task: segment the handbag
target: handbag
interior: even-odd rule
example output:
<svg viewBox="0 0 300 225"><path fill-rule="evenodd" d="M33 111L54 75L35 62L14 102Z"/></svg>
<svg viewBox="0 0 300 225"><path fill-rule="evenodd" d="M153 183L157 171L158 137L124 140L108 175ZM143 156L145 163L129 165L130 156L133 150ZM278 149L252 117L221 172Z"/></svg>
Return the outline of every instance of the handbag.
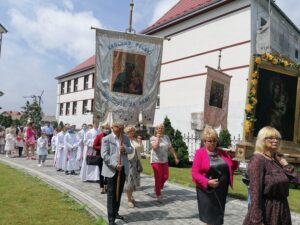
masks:
<svg viewBox="0 0 300 225"><path fill-rule="evenodd" d="M143 168L140 160L138 158L137 160L137 170L140 174L141 173L143 172Z"/></svg>
<svg viewBox="0 0 300 225"><path fill-rule="evenodd" d="M101 156L99 155L93 155L95 152L93 149L92 155L88 155L86 157L86 161L87 165L100 165L101 161Z"/></svg>

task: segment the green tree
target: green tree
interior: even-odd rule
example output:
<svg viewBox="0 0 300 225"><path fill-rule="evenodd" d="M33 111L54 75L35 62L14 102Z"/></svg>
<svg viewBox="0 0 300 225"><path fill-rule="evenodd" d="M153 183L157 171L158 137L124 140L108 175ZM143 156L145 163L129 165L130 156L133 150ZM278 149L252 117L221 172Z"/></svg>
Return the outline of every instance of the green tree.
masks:
<svg viewBox="0 0 300 225"><path fill-rule="evenodd" d="M181 132L178 130L174 130L174 128L172 127L170 119L167 116L164 120L165 134L168 135L171 141L173 148L174 148L178 158L180 160L179 167L187 166L189 164L188 149L187 145L186 144L183 139ZM175 162L172 156L169 156L169 165L172 166L176 166Z"/></svg>
<svg viewBox="0 0 300 225"><path fill-rule="evenodd" d="M21 118L22 121L26 121L30 120L37 125L41 125L40 124L42 117L42 110L40 106L36 97L33 97L33 101L32 102L26 101L26 105L22 107L20 107L24 110L22 115Z"/></svg>
<svg viewBox="0 0 300 225"><path fill-rule="evenodd" d="M220 147L229 148L227 147L231 146L231 135L227 129L224 129L220 131L219 136L219 145Z"/></svg>

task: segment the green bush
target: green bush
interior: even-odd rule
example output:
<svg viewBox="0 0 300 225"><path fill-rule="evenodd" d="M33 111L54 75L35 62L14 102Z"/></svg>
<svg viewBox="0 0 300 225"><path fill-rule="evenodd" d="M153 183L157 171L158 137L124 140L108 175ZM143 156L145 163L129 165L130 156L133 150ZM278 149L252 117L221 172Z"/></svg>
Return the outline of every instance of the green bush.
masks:
<svg viewBox="0 0 300 225"><path fill-rule="evenodd" d="M175 131L171 124L170 120L167 116L164 121L165 133L167 135L168 135L171 141L172 145L175 150L177 156L180 161L179 165L176 165L174 160L173 156L169 156L169 164L170 166L174 166L183 167L189 165L188 148L183 139L181 132L178 130Z"/></svg>
<svg viewBox="0 0 300 225"><path fill-rule="evenodd" d="M224 129L220 131L219 136L219 146L221 147L228 148L231 144L231 135L227 129Z"/></svg>

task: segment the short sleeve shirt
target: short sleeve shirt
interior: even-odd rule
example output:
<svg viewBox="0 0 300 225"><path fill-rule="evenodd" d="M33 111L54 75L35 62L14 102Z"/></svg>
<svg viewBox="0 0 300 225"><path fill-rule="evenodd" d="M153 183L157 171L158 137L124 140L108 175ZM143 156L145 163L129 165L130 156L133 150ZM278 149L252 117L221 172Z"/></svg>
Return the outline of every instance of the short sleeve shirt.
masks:
<svg viewBox="0 0 300 225"><path fill-rule="evenodd" d="M168 152L172 147L171 141L167 135L162 136L160 139L159 147L155 150L151 149L151 163L164 163L168 162ZM157 137L153 136L150 139L150 143L152 144L157 142Z"/></svg>

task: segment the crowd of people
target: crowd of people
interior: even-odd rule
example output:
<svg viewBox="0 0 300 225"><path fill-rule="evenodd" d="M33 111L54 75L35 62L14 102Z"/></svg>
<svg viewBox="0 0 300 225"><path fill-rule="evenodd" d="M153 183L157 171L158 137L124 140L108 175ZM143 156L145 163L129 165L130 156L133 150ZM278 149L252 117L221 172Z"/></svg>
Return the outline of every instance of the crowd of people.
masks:
<svg viewBox="0 0 300 225"><path fill-rule="evenodd" d="M32 123L21 129L13 125L5 129L0 126L0 152L8 157L22 157L24 149L26 159L36 160L35 151L38 157L37 162L39 167L43 166L49 152L55 152L53 165L58 172L63 172L67 175L75 175L80 172L79 176L82 181L100 181L100 194L107 194L107 212L109 225L114 225L116 219L125 219L118 213L124 186L127 196L127 201L129 209L135 207L134 191L140 186L140 174L143 170L141 159L144 149L141 137L137 135L136 129L132 126L125 127L121 124L115 122L110 127L107 123L100 126L96 123L88 125L83 124L79 131L75 131L75 127L67 124L60 128L53 129L48 123L38 131ZM284 159L280 153L281 134L274 128L269 126L261 129L258 133L254 153L249 163L247 172L250 198L248 212L243 224L248 225L256 224L263 225L291 225L291 217L287 199L290 182L300 183L300 174ZM225 211L226 200L229 186L233 189L233 175L238 166L238 162L234 160L235 154L217 147L218 139L218 133L213 128L207 127L203 131L202 140L203 146L196 151L192 167L192 179L196 185L196 196L200 220L208 225L216 225L223 224ZM154 174L154 192L159 203L163 203L163 194L164 184L169 178L168 154L173 155L176 165L179 160L168 136L164 134L164 125L160 124L156 126L154 135L150 139L151 148L150 161ZM91 164L87 158L94 158L96 163Z"/></svg>

